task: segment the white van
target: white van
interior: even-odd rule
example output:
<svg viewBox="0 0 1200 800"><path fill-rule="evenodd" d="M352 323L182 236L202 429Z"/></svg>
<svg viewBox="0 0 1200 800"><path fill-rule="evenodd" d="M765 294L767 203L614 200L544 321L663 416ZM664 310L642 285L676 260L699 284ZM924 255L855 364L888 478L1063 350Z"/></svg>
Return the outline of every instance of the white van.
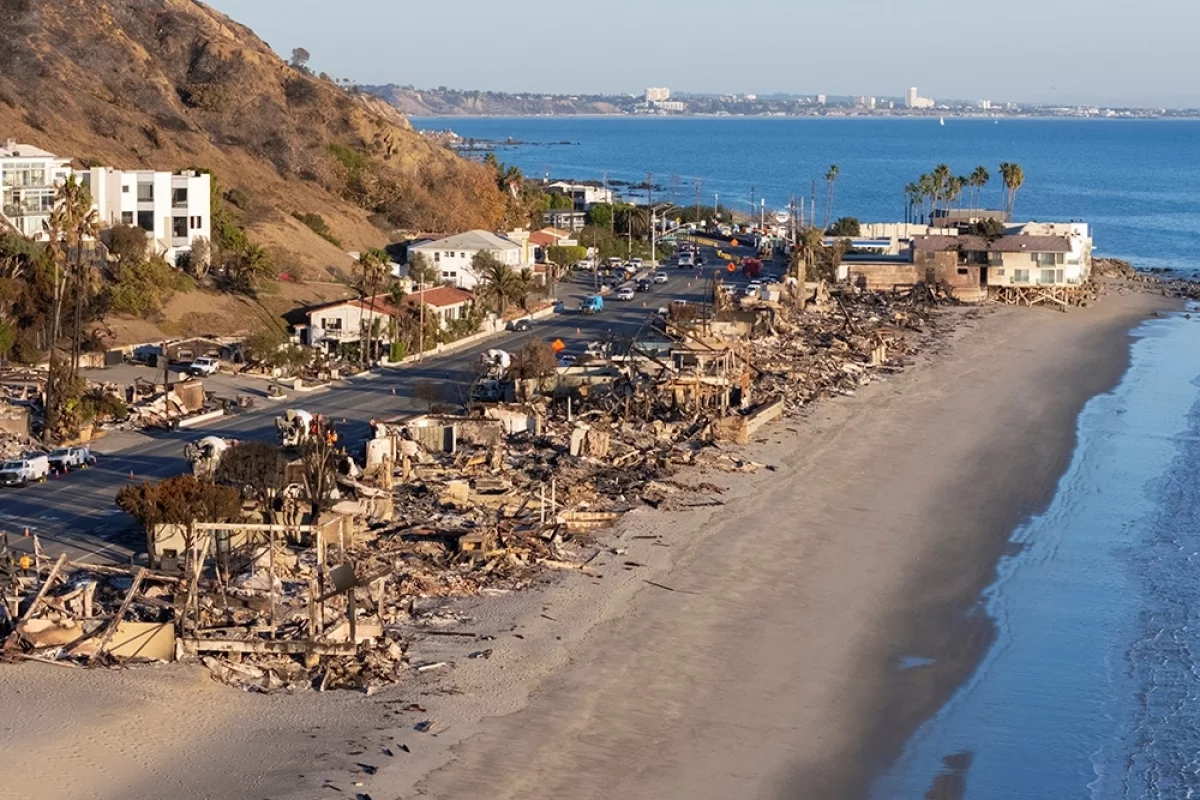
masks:
<svg viewBox="0 0 1200 800"><path fill-rule="evenodd" d="M47 455L27 455L20 459L7 461L0 465L0 485L7 486L24 486L31 482L41 482L47 480L50 473L50 465Z"/></svg>

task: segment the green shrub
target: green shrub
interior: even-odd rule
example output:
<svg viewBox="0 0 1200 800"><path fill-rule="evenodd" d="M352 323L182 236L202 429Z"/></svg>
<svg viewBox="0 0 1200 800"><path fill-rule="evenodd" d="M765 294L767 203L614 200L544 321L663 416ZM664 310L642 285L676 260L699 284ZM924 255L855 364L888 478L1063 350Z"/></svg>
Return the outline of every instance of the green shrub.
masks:
<svg viewBox="0 0 1200 800"><path fill-rule="evenodd" d="M333 235L324 219L320 214L312 213L304 213L294 212L293 217L304 224L319 236L339 248L342 246L340 240Z"/></svg>

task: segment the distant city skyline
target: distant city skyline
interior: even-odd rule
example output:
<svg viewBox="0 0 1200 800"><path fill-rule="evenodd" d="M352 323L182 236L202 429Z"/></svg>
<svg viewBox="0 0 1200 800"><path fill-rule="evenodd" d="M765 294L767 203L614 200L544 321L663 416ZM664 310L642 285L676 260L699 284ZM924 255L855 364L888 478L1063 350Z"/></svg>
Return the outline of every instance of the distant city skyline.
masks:
<svg viewBox="0 0 1200 800"><path fill-rule="evenodd" d="M540 0L459 0L451 14L444 5L342 0L334 13L325 0L209 0L212 6L254 29L284 58L297 46L311 51L311 68L360 83L561 94L641 94L648 85L670 87L674 93L747 94L810 94L903 98L909 86L920 86L923 97L1072 106L1200 108L1200 89L1191 78L1200 71L1200 51L1192 46L1190 31L1200 22L1200 9L1173 0L1141 0L1134 15L1112 0L1010 0L1000 15L990 6L964 7L952 16L932 0L856 0L816 7L805 4L772 9L768 17L737 20L717 0L666 0L652 4L623 0L578 12ZM802 36L805 31L845 31L839 36Z"/></svg>

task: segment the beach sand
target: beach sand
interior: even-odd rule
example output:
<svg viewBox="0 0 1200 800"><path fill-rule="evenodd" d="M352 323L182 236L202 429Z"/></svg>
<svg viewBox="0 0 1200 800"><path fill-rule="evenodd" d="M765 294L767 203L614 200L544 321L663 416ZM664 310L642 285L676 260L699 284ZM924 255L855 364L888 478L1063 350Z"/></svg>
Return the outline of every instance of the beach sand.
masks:
<svg viewBox="0 0 1200 800"><path fill-rule="evenodd" d="M7 762L0 798L308 798L368 795L372 798L850 798L864 795L870 779L970 671L992 636L987 619L973 609L1016 525L1046 505L1071 457L1077 415L1088 398L1113 386L1128 364L1128 330L1152 311L1171 307L1161 296L1113 294L1097 307L1068 314L1006 308L946 312L963 318L957 329L906 372L767 428L767 441L748 447L749 457L775 467L752 475L684 475L721 485L723 505L670 513L639 508L609 538L613 549L592 562L599 575L563 574L542 591L455 601L461 628L492 637L482 642L442 636L419 644L411 656L454 663L375 697L341 693L259 698L219 686L194 666L91 672L33 665L0 668L0 708Z"/></svg>

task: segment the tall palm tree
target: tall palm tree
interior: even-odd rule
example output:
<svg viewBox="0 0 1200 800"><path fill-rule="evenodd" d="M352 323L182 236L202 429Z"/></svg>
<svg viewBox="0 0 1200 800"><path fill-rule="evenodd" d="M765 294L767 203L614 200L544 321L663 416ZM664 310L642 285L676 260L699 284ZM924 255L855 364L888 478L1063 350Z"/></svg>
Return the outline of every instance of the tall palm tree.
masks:
<svg viewBox="0 0 1200 800"><path fill-rule="evenodd" d="M943 163L936 166L932 174L933 206L931 214L931 223L933 217L937 212L939 206L939 202L947 199L949 193L950 181L952 174L949 166ZM948 212L949 208L947 203L946 209Z"/></svg>
<svg viewBox="0 0 1200 800"><path fill-rule="evenodd" d="M365 368L373 351L374 326L377 296L387 274L390 259L385 251L370 249L361 253L357 262L359 273L360 290L367 305L367 319L362 331L363 341L360 351L360 364Z"/></svg>
<svg viewBox="0 0 1200 800"><path fill-rule="evenodd" d="M1023 185L1025 178L1022 167L1015 163L1005 162L1000 165L1000 171L1006 190L1006 211L1011 220L1014 209L1016 194Z"/></svg>
<svg viewBox="0 0 1200 800"><path fill-rule="evenodd" d="M984 166L978 166L972 173L969 178L969 184L972 189L972 208L979 208L982 197L982 191L990 180L990 175Z"/></svg>
<svg viewBox="0 0 1200 800"><path fill-rule="evenodd" d="M961 209L960 201L964 190L968 183L968 178L960 176L954 176L949 179L949 191L951 204L958 203Z"/></svg>
<svg viewBox="0 0 1200 800"><path fill-rule="evenodd" d="M69 215L73 225L67 232L67 245L73 248L71 279L74 286L75 301L70 372L73 378L78 375L82 334L82 316L86 298L90 292L93 274L90 259L84 257L85 242L95 242L99 236L101 225L88 188L71 177L60 189L64 206L69 208Z"/></svg>
<svg viewBox="0 0 1200 800"><path fill-rule="evenodd" d="M824 223L824 228L827 229L830 225L834 199L834 190L836 179L840 173L840 169L838 165L832 164L824 177L827 183L827 190L826 207Z"/></svg>
<svg viewBox="0 0 1200 800"><path fill-rule="evenodd" d="M522 290L521 280L516 270L500 261L485 251L481 251L473 258L472 267L479 281L478 292L482 298L493 303L497 316L502 318L507 307L520 298Z"/></svg>

